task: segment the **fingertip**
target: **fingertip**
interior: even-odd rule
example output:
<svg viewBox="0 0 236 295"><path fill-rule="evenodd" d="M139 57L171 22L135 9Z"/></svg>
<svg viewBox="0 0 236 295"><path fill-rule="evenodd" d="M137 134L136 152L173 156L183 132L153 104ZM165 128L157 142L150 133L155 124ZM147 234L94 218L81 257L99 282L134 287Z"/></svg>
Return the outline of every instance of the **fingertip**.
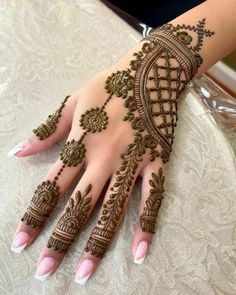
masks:
<svg viewBox="0 0 236 295"><path fill-rule="evenodd" d="M77 264L76 269L75 282L79 284L80 285L84 285L87 281L95 272L101 260L101 258L96 257L96 256L86 252L84 252L81 256Z"/></svg>
<svg viewBox="0 0 236 295"><path fill-rule="evenodd" d="M7 152L7 156L10 158L12 158L14 156L19 156L21 155L23 150L24 150L28 143L28 141L23 141L25 142L22 142L18 144L12 148Z"/></svg>
<svg viewBox="0 0 236 295"><path fill-rule="evenodd" d="M139 225L136 230L136 232L134 236L132 248L132 254L134 258L134 263L139 264L143 263L144 260L147 254L149 246L151 242L152 236L150 233L142 231L141 227Z"/></svg>
<svg viewBox="0 0 236 295"><path fill-rule="evenodd" d="M21 253L26 247L29 243L30 239L30 236L27 232L23 231L18 231L20 232L16 233L13 239L11 247L11 250L16 253Z"/></svg>

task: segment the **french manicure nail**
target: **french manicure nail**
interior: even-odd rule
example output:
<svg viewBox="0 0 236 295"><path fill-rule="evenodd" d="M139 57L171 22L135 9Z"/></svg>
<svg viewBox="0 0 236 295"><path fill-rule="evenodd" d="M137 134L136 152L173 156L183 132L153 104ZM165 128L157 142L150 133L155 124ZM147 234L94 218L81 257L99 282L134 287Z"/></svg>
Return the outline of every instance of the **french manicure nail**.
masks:
<svg viewBox="0 0 236 295"><path fill-rule="evenodd" d="M145 241L141 241L138 246L136 250L136 251L134 259L134 263L138 264L142 264L146 256L147 251L148 247L148 243Z"/></svg>
<svg viewBox="0 0 236 295"><path fill-rule="evenodd" d="M56 259L55 259L52 257L44 257L39 264L37 268L36 275L35 273L35 278L41 281L45 281L49 276L55 268L57 263Z"/></svg>
<svg viewBox="0 0 236 295"><path fill-rule="evenodd" d="M19 232L18 232L14 238L11 248L11 250L15 252L16 253L21 253L27 245L29 241L30 237L29 237L28 233L21 231Z"/></svg>
<svg viewBox="0 0 236 295"><path fill-rule="evenodd" d="M12 157L16 154L24 149L28 142L27 141L23 141L25 142L22 142L17 145L7 152L8 157L10 158Z"/></svg>
<svg viewBox="0 0 236 295"><path fill-rule="evenodd" d="M88 279L91 275L94 267L94 262L92 260L86 259L81 263L81 264L76 274L75 281L76 282L81 285L84 285Z"/></svg>

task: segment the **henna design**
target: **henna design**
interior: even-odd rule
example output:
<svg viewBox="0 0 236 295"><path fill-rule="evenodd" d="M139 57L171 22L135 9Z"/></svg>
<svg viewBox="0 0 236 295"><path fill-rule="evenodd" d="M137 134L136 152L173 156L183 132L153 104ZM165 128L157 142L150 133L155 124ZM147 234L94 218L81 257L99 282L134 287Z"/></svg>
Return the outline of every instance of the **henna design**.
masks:
<svg viewBox="0 0 236 295"><path fill-rule="evenodd" d="M123 214L125 204L128 198L128 194L131 188L138 165L142 161L142 157L145 153L145 138L139 133L137 133L134 138L134 142L128 145L125 151L121 156L122 161L120 168L116 172L116 181L112 187L110 188L111 192L109 199L103 206L101 218L98 221L96 226L89 239L85 249L86 252L90 251L91 254L101 258L103 257L110 242L115 232L118 222Z"/></svg>
<svg viewBox="0 0 236 295"><path fill-rule="evenodd" d="M163 170L161 167L158 172L159 173L151 173L152 179L148 180L151 187L149 196L145 203L146 203L146 205L143 210L143 214L140 215L140 225L142 229L143 232L147 232L153 234L155 233L155 229L157 218L158 212L163 198L165 177L163 175Z"/></svg>
<svg viewBox="0 0 236 295"><path fill-rule="evenodd" d="M21 221L27 223L25 224L30 225L34 228L40 228L44 223L48 217L55 207L56 206L59 194L59 187L57 186L55 181L51 181L47 181L43 182L39 185L35 191L34 195L27 210L27 211L22 218Z"/></svg>
<svg viewBox="0 0 236 295"><path fill-rule="evenodd" d="M74 166L72 167L76 167L79 163L81 163L85 155L86 151L85 145L80 141L82 140L76 141L73 138L73 140L66 142L60 153L60 158L64 164L65 164L69 167Z"/></svg>
<svg viewBox="0 0 236 295"><path fill-rule="evenodd" d="M97 107L96 109L92 108L81 115L80 124L80 126L84 129L88 131L86 132L91 132L95 133L96 132L100 132L104 129L106 129L108 122L108 117L105 111L104 110Z"/></svg>
<svg viewBox="0 0 236 295"><path fill-rule="evenodd" d="M47 138L51 135L56 131L57 125L61 116L62 111L67 101L70 96L66 96L62 103L61 104L60 108L56 110L53 114L49 115L45 123L40 124L36 129L33 129L33 133L41 140L43 140Z"/></svg>
<svg viewBox="0 0 236 295"><path fill-rule="evenodd" d="M82 141L88 132L100 132L108 127L108 118L105 107L113 96L124 98L124 105L128 111L123 120L130 122L131 127L136 133L134 142L128 145L125 151L121 156L122 163L117 172L117 179L111 190L112 192L102 211L102 215L87 244L86 250L99 257L103 256L115 231L119 218L123 213L123 209L128 197L138 165L142 160L142 155L149 149L150 160L154 161L159 156L164 163L168 162L174 137L174 129L177 124L177 118L178 97L195 74L202 62L199 52L203 44L203 38L212 36L214 32L204 29L206 19L202 19L196 26L180 25L175 26L167 24L152 32L145 40L140 51L134 54L134 58L130 63L130 69L119 71L110 75L105 82L105 89L109 96L101 108L92 108L81 115L80 125L85 131L78 141L73 140L66 143L60 154L63 164L52 183L57 187L56 182L66 166L76 166L81 163L86 153L86 148ZM52 123L48 123L49 129L44 128L38 133L42 138L53 131L58 121L52 116ZM30 209L23 220L33 225L35 211ZM44 199L35 194L35 198L39 200L40 206L44 206ZM40 212L44 221L46 215L40 211L36 214L39 220ZM195 33L197 37L197 44L193 44ZM56 204L58 195L55 194L54 200ZM44 193L51 192L45 188ZM154 226L149 225L150 232Z"/></svg>
<svg viewBox="0 0 236 295"><path fill-rule="evenodd" d="M102 209L102 215L98 221L87 243L85 250L98 257L103 257L114 234L118 223L123 213L138 165L147 148L150 150L150 161L160 157L164 163L168 162L174 137L173 133L177 123L177 105L179 96L196 72L201 63L202 59L198 53L202 46L203 36L210 37L215 33L204 29L205 20L201 20L196 26L180 26L176 27L168 24L153 32L146 38L147 42L143 44L141 51L134 54L135 59L130 62L131 70L118 71L107 78L105 88L109 94L125 99L124 106L129 110L123 120L129 121L132 128L137 131L134 142L126 147L125 151L121 156L121 166L116 172L116 180L111 189L111 194ZM152 188L143 213L140 218L141 228L146 231L154 234L156 219L162 198L164 178L162 168L157 174L153 173L152 178L149 182ZM197 33L198 37L197 46L190 45L194 39L185 31L179 30L186 29ZM132 90L133 94L128 93Z"/></svg>
<svg viewBox="0 0 236 295"><path fill-rule="evenodd" d="M201 49L203 45L203 40L204 36L209 37L211 37L215 33L212 31L204 29L206 18L204 18L198 22L196 26L184 25L186 24L174 26L171 24L165 24L160 28L166 30L167 30L175 34L179 40L183 42L186 46L187 45L190 50L194 53L195 59L198 65L198 67L202 64L202 60L203 61L201 57L198 53ZM189 34L192 33L196 33L196 35L194 39L196 39L195 45L191 43L193 43L193 37Z"/></svg>
<svg viewBox="0 0 236 295"><path fill-rule="evenodd" d="M130 75L130 70L118 71L116 73L110 74L112 75L108 77L105 83L105 88L107 92L107 93L114 94L118 97L123 97L124 99L127 95L129 90L133 89L134 84L134 80L133 76Z"/></svg>
<svg viewBox="0 0 236 295"><path fill-rule="evenodd" d="M68 204L65 209L64 213L61 217L47 243L47 247L60 252L66 252L74 241L78 233L81 229L87 220L88 214L91 208L91 201L92 197L88 194L91 192L92 186L90 183L85 189L83 194L79 191L73 196L69 199Z"/></svg>

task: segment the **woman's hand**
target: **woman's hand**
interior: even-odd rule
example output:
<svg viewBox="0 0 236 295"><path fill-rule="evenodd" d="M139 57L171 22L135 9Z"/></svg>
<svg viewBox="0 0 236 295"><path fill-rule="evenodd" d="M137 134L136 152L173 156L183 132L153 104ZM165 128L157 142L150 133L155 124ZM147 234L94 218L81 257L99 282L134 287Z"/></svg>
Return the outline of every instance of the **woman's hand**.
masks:
<svg viewBox="0 0 236 295"><path fill-rule="evenodd" d="M104 255L118 227L127 206L135 180L140 175L142 179L142 195L139 214L139 220L133 241L132 252L135 263L142 263L154 232L156 221L164 190L164 164L168 161L173 141L173 135L177 120L177 99L187 83L195 74L202 61L199 54L203 38L212 36L213 32L204 30L205 20L200 20L197 27L192 27L167 25L152 34L145 40L141 42L116 65L100 74L72 95L65 98L60 106L43 124L33 130L34 134L17 155L26 156L45 150L69 133L67 140L57 160L42 183L36 188L34 195L15 233L12 249L18 253L31 244L38 234L47 219L80 171L84 170L82 177L76 187L47 243L43 248L38 261L36 277L41 280L45 279L56 269L90 215L105 185L109 180L109 185L105 195L99 217L77 265L76 281L82 284L94 273L101 259ZM198 46L193 50L191 45L196 35L201 37Z"/></svg>

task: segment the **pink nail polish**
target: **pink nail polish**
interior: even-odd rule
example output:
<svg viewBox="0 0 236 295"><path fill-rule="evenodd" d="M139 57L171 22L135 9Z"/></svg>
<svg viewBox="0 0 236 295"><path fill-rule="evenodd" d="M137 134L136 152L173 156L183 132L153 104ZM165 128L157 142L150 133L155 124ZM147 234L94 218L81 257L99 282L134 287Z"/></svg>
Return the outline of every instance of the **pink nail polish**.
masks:
<svg viewBox="0 0 236 295"><path fill-rule="evenodd" d="M136 250L134 259L134 263L138 264L142 264L146 256L148 247L148 243L145 241L140 241L140 242Z"/></svg>
<svg viewBox="0 0 236 295"><path fill-rule="evenodd" d="M55 268L57 263L56 259L55 259L52 257L44 257L39 264L37 268L36 275L35 273L35 278L42 281L46 280L48 277L52 272Z"/></svg>
<svg viewBox="0 0 236 295"><path fill-rule="evenodd" d="M94 266L94 262L92 260L86 259L81 263L81 264L76 274L75 281L81 285L85 284L85 283L88 279L92 273Z"/></svg>
<svg viewBox="0 0 236 295"><path fill-rule="evenodd" d="M17 233L14 238L11 248L11 250L15 252L15 253L19 253L23 251L23 250L27 245L30 239L30 237L28 233L21 231Z"/></svg>

